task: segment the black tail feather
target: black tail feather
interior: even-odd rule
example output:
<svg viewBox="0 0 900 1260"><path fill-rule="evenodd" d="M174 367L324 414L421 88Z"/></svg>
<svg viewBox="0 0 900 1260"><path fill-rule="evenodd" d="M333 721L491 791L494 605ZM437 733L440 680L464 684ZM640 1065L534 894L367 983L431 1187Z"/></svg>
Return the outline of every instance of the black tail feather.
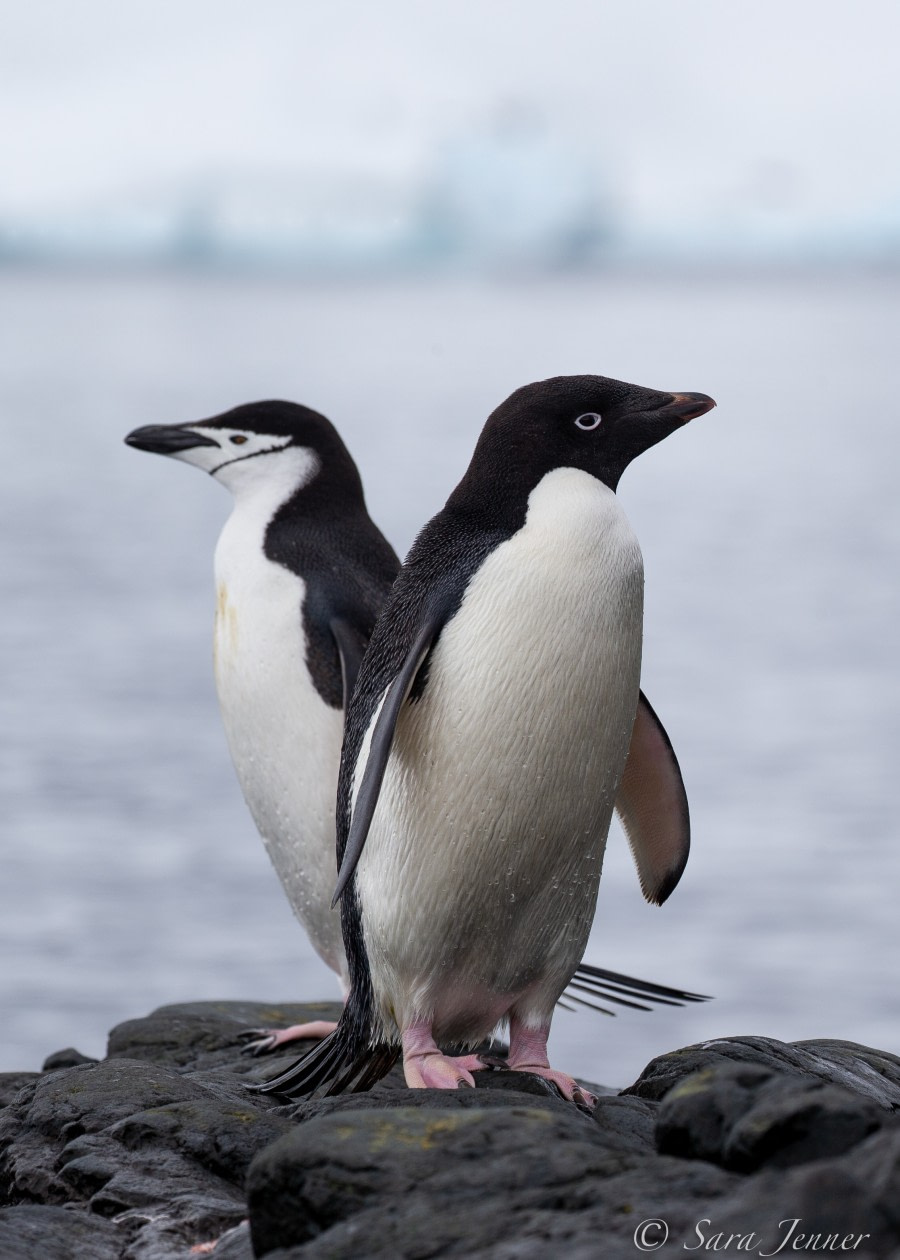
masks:
<svg viewBox="0 0 900 1260"><path fill-rule="evenodd" d="M286 1071L263 1084L250 1087L256 1092L293 1097L330 1096L346 1091L357 1092L368 1089L390 1071L400 1054L400 1048L381 1044L370 1046L361 1042L342 1021L335 1030Z"/></svg>
<svg viewBox="0 0 900 1260"><path fill-rule="evenodd" d="M616 1013L595 1005L578 996L575 990L620 1005L642 1010L653 1009L643 1003L649 1002L667 1006L680 1006L686 1003L710 1000L709 996L672 988L582 963L576 970L569 985L562 996L567 999L611 1015ZM629 999L643 999L639 1002Z"/></svg>
<svg viewBox="0 0 900 1260"><path fill-rule="evenodd" d="M608 991L603 987L582 984L574 978L565 991L572 1000L578 1001L577 992L588 994L593 997L602 997L604 1001L608 1001L617 1005L629 1007L638 1010L649 1011L653 1008L642 1003L624 997L613 991ZM666 999L664 1004L671 1005L679 1005ZM614 1015L615 1011L609 1013Z"/></svg>
<svg viewBox="0 0 900 1260"><path fill-rule="evenodd" d="M353 1066L352 1071L348 1073L347 1078L334 1083L328 1090L328 1094L337 1094L347 1089L351 1092L365 1092L385 1076L400 1058L401 1051L399 1046L381 1045L370 1049L370 1057L363 1064L361 1073L359 1059Z"/></svg>
<svg viewBox="0 0 900 1260"><path fill-rule="evenodd" d="M286 1071L260 1085L251 1087L255 1092L293 1096L302 1096L313 1092L339 1068L343 1060L343 1047L337 1029L311 1049L308 1053L298 1060Z"/></svg>
<svg viewBox="0 0 900 1260"><path fill-rule="evenodd" d="M582 987L572 983L566 991L566 998L577 1004L577 1006L584 1007L604 1014L610 1017L615 1017L616 1012L595 1002L589 1001L572 990ZM637 1004L632 1004L638 1009L649 1010L652 1008L646 1007L641 1007ZM584 990L592 996L597 996L590 990ZM618 999L608 999L615 1001Z"/></svg>

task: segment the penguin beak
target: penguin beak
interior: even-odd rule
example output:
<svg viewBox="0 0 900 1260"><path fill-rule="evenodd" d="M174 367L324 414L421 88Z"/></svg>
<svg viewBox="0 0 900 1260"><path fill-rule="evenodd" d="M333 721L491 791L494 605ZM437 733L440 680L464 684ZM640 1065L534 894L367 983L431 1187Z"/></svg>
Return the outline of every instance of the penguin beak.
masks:
<svg viewBox="0 0 900 1260"><path fill-rule="evenodd" d="M705 394L684 392L672 394L670 403L664 405L660 410L661 414L685 423L704 414L716 406L715 400Z"/></svg>
<svg viewBox="0 0 900 1260"><path fill-rule="evenodd" d="M138 428L127 435L124 440L127 445L150 452L169 455L192 448L206 446L218 447L219 443L214 440L182 426L174 425L155 426L151 425Z"/></svg>

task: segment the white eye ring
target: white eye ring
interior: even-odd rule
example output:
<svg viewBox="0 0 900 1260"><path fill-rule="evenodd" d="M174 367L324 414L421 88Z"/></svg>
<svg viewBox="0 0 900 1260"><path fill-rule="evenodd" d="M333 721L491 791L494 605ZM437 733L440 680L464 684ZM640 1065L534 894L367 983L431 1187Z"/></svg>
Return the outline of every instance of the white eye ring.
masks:
<svg viewBox="0 0 900 1260"><path fill-rule="evenodd" d="M576 418L574 423L580 430L587 431L595 430L602 422L602 417L597 413L586 413Z"/></svg>

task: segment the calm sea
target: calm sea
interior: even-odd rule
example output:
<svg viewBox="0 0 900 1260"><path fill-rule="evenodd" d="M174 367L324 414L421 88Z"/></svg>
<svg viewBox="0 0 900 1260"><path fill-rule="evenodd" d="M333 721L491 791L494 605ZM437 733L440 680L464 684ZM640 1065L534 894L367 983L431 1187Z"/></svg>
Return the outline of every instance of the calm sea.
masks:
<svg viewBox="0 0 900 1260"><path fill-rule="evenodd" d="M211 677L212 549L230 503L223 489L191 468L124 448L121 437L138 424L191 421L253 398L285 396L320 408L340 427L362 470L372 513L401 553L461 475L485 416L517 385L555 373L597 372L661 388L710 392L720 406L638 460L619 491L643 547L647 577L644 688L667 727L681 761L692 807L694 850L681 885L663 910L644 906L621 833L612 834L589 961L716 996L707 1006L654 1014L559 1014L554 1025L555 1064L607 1084L625 1085L656 1052L727 1034L856 1039L899 1053L900 695L898 679L900 464L900 279L856 276L746 279L610 277L499 282L336 284L183 275L101 276L5 273L0 286L4 350L0 367L2 559L0 1069L37 1068L46 1054L67 1044L100 1056L109 1027L162 1003L205 998L311 999L336 995L336 985L293 920L244 806L226 754Z"/></svg>

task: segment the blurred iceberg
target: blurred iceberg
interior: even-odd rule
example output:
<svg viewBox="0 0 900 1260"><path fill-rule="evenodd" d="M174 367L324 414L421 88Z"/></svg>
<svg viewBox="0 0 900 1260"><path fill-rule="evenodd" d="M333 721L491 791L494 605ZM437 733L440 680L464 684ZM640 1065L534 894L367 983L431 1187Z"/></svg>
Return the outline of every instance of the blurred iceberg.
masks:
<svg viewBox="0 0 900 1260"><path fill-rule="evenodd" d="M610 202L595 164L543 129L539 116L523 105L506 105L489 129L454 139L440 150L430 178L426 182L422 219L433 255L493 268L561 268L599 261L615 234Z"/></svg>
<svg viewBox="0 0 900 1260"><path fill-rule="evenodd" d="M68 262L216 264L287 267L326 272L453 267L548 269L596 262L613 235L610 213L594 163L546 133L539 118L524 107L505 107L491 125L434 147L431 156L404 178L339 165L284 174L262 172L213 175L180 185L113 197L101 204L0 222L0 259Z"/></svg>
<svg viewBox="0 0 900 1260"><path fill-rule="evenodd" d="M896 264L900 259L900 197L851 216L808 204L799 171L785 162L757 162L736 176L711 170L707 188L684 190L639 215L629 211L630 189L595 153L548 127L535 107L520 103L498 107L488 122L424 144L420 157L391 173L336 152L331 165L276 171L231 171L110 196L99 203L0 218L0 263L30 262L103 265L161 265L263 269L327 275L408 272L530 273L589 269L613 263L691 265Z"/></svg>

